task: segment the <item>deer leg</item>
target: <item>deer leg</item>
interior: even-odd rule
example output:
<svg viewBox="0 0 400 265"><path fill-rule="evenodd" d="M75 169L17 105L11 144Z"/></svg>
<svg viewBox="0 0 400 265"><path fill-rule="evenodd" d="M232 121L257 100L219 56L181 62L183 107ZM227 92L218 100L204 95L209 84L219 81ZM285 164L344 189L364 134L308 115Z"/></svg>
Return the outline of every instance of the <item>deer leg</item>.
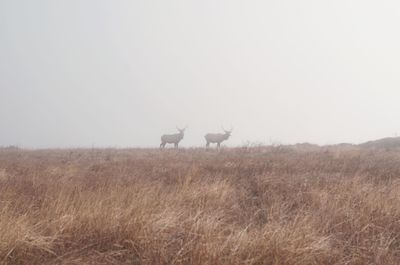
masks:
<svg viewBox="0 0 400 265"><path fill-rule="evenodd" d="M210 142L207 141L206 146L206 148L209 148Z"/></svg>
<svg viewBox="0 0 400 265"><path fill-rule="evenodd" d="M218 142L217 145L218 148L220 148L220 142Z"/></svg>
<svg viewBox="0 0 400 265"><path fill-rule="evenodd" d="M176 143L174 144L175 148L178 148L178 143Z"/></svg>

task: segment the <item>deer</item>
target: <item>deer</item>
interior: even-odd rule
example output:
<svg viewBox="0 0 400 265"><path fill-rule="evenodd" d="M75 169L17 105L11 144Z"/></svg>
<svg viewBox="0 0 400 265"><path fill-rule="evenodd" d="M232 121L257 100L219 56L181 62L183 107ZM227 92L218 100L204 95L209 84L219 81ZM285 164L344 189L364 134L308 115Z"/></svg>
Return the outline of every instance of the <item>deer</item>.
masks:
<svg viewBox="0 0 400 265"><path fill-rule="evenodd" d="M222 131L223 129L224 133L210 133L205 135L206 145L207 149L210 145L210 143L217 143L217 148L220 148L221 141L222 142L226 140L230 137L233 130L232 128L229 130L225 130L222 126Z"/></svg>
<svg viewBox="0 0 400 265"><path fill-rule="evenodd" d="M166 134L161 136L161 141L160 148L165 148L165 145L168 143L174 144L174 147L177 148L179 143L184 137L184 133L187 127L186 125L186 127L182 129L176 126L176 127L179 132L180 133L174 134Z"/></svg>

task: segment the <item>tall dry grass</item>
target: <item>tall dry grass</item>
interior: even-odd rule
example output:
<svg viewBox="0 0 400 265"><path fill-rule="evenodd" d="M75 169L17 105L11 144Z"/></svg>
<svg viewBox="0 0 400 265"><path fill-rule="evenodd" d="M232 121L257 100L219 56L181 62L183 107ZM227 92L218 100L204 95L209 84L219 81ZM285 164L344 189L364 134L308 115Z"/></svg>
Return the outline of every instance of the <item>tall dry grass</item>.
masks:
<svg viewBox="0 0 400 265"><path fill-rule="evenodd" d="M40 151L0 150L0 264L303 264L400 264L400 151L375 151L333 148L329 149L297 150L291 148L269 147L228 149L218 152L199 149L175 150L46 150Z"/></svg>

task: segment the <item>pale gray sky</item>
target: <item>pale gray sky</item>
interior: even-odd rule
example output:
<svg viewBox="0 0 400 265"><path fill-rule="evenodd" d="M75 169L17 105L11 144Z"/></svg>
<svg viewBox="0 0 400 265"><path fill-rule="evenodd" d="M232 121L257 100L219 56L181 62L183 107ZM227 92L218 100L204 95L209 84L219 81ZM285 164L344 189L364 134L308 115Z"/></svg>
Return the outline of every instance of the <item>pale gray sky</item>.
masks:
<svg viewBox="0 0 400 265"><path fill-rule="evenodd" d="M209 0L195 1L135 0L46 0L0 0L0 145L16 145L32 147L126 146L158 146L161 133L175 133L175 125L189 125L183 146L204 145L203 135L207 132L219 132L221 125L235 128L228 145L239 145L246 141L268 143L278 141L283 143L308 142L323 144L346 142L359 142L380 137L391 136L400 131L400 33L400 1L339 0L335 1L314 0L290 1L281 0L259 1Z"/></svg>

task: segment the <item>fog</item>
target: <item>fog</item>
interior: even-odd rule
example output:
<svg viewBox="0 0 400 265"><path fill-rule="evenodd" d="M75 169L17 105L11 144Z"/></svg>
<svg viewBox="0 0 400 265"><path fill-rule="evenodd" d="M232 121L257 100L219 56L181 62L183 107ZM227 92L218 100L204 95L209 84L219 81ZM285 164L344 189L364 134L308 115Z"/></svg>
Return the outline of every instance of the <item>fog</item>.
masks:
<svg viewBox="0 0 400 265"><path fill-rule="evenodd" d="M175 1L152 0L138 1L70 0L0 1L0 146L15 145L32 148L65 147L157 147L162 133L176 133L176 126L188 126L182 146L200 146L205 144L204 134L234 127L233 133L226 145L235 146L250 143L284 143L308 142L320 144L331 144L345 142L357 143L376 138L396 135L400 130L400 36L397 29L400 24L400 1L341 0L337 1L306 0L302 1L235 1L231 0Z"/></svg>

